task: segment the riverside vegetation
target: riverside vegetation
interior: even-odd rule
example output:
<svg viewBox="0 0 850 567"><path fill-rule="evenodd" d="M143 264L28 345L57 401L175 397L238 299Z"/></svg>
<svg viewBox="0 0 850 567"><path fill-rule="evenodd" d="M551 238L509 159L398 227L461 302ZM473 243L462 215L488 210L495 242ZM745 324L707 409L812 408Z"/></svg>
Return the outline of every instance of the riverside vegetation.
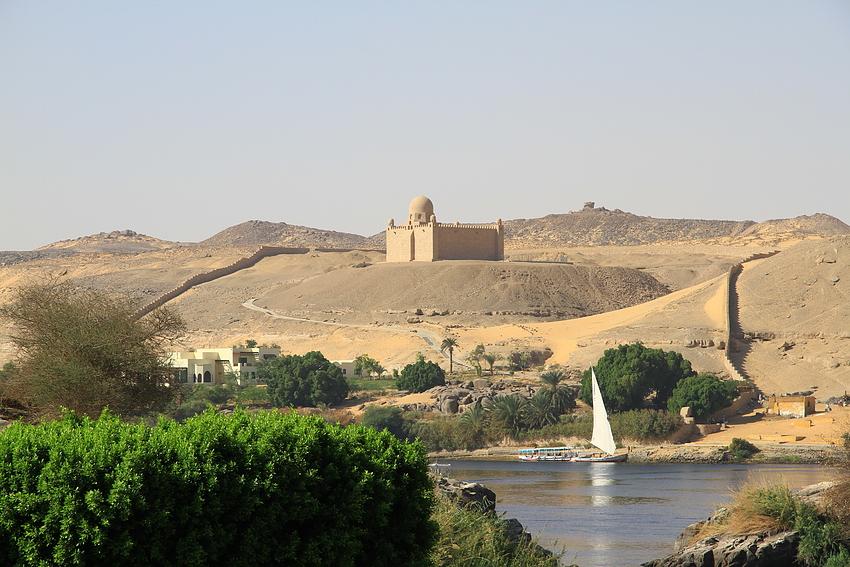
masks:
<svg viewBox="0 0 850 567"><path fill-rule="evenodd" d="M339 427L314 416L302 417L293 412L223 415L211 409L182 423L163 419L154 427L125 423L106 411L97 421L68 411L60 420L34 425L17 422L0 435L0 564L11 566L128 565L203 566L207 565L390 566L556 567L559 560L530 541L511 541L500 518L435 498L423 448L367 427Z"/></svg>

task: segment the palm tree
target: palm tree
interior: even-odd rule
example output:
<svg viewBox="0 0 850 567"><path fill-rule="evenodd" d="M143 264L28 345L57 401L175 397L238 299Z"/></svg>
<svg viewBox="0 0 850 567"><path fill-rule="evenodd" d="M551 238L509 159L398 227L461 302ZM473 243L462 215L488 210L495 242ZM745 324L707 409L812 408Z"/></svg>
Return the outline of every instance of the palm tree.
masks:
<svg viewBox="0 0 850 567"><path fill-rule="evenodd" d="M485 353L480 356L488 365L491 376L493 376L494 372L494 363L501 358L497 354Z"/></svg>
<svg viewBox="0 0 850 567"><path fill-rule="evenodd" d="M448 337L448 338L443 339L440 349L442 353L443 352L448 351L449 354L450 364L449 374L452 374L453 364L453 353L454 349L458 344L455 338Z"/></svg>
<svg viewBox="0 0 850 567"><path fill-rule="evenodd" d="M547 390L541 390L528 401L524 408L524 418L529 427L537 429L544 427L546 425L554 424L558 422L558 416L551 403L552 398Z"/></svg>
<svg viewBox="0 0 850 567"><path fill-rule="evenodd" d="M518 396L509 394L495 397L492 402L486 406L485 410L489 419L494 423L509 431L510 434L515 434L521 426L526 400Z"/></svg>
<svg viewBox="0 0 850 567"><path fill-rule="evenodd" d="M574 398L572 391L559 383L566 377L561 370L554 370L543 373L540 377L544 384L544 391L548 397L550 405L557 415L563 414L573 406Z"/></svg>

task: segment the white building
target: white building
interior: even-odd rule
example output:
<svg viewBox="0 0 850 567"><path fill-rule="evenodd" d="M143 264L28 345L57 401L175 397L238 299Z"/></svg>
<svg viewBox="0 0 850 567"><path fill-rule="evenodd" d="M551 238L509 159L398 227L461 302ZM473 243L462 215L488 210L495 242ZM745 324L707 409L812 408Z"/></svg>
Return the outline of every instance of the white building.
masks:
<svg viewBox="0 0 850 567"><path fill-rule="evenodd" d="M175 371L177 382L193 384L223 384L225 375L232 372L240 385L256 383L256 365L259 361L278 357L280 353L280 347L265 348L261 347L246 348L223 348L201 349L185 352L173 352L170 359L171 364Z"/></svg>

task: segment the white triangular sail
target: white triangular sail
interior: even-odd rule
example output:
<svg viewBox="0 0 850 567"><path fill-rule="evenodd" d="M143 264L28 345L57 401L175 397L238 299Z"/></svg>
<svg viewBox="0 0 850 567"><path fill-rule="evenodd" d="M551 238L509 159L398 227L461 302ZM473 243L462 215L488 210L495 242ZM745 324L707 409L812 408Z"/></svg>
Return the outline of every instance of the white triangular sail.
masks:
<svg viewBox="0 0 850 567"><path fill-rule="evenodd" d="M607 414L597 380L593 367L591 367L592 375L593 423L593 430L591 443L609 455L615 453L616 447Z"/></svg>

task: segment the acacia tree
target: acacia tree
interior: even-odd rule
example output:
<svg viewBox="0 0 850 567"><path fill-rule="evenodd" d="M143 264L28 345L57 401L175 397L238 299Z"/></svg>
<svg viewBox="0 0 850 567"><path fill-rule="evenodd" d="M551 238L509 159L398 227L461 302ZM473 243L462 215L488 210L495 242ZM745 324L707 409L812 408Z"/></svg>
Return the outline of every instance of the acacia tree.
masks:
<svg viewBox="0 0 850 567"><path fill-rule="evenodd" d="M442 340L440 350L445 353L447 350L449 354L450 364L449 374L452 374L453 366L453 353L455 348L458 344L455 338L448 337Z"/></svg>
<svg viewBox="0 0 850 567"><path fill-rule="evenodd" d="M16 290L11 301L0 307L0 316L13 324L15 329L10 337L18 350L15 371L7 376L3 388L5 395L29 403L37 417L57 416L63 407L91 417L98 417L107 405L117 415L130 415L145 411L162 410L176 393L170 386L174 375L169 360L171 344L185 333L185 326L179 315L169 308L161 307L141 318L136 317L137 303L129 298L100 291L74 287L67 281L49 279L45 282L25 286Z"/></svg>
<svg viewBox="0 0 850 567"><path fill-rule="evenodd" d="M480 361L485 353L485 348L483 344L479 344L471 351L469 353L467 357L467 361L474 367L478 376L482 375L481 374L481 365Z"/></svg>

